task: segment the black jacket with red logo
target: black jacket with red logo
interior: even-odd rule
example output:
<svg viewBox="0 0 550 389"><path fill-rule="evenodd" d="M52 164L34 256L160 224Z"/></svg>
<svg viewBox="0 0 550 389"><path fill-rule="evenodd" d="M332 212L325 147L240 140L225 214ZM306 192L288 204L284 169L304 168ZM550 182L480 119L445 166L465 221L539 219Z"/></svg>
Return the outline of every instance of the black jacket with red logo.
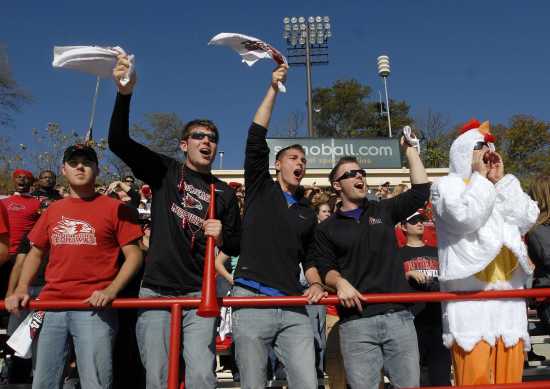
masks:
<svg viewBox="0 0 550 389"><path fill-rule="evenodd" d="M144 287L153 288L160 288L176 295L180 295L201 290L206 240L202 227L209 206L210 198L209 185L214 182L216 190L216 218L222 222L223 245L220 249L229 256L238 256L241 231L239 210L235 191L222 181L210 174L202 174L183 166L181 162L153 151L131 139L129 133L129 113L131 96L118 94L111 120L108 139L110 150L129 166L136 177L150 185L153 194L151 209L151 231L150 244L145 262ZM182 179L185 184L183 193L178 189Z"/></svg>
<svg viewBox="0 0 550 389"><path fill-rule="evenodd" d="M402 260L400 261L394 229L395 225L421 208L429 198L430 183L415 185L408 191L393 198L376 202L365 201L362 207L363 211L358 221L338 211L317 227L313 246L309 254L309 259L314 260L323 278L331 270L336 270L361 293L394 293L411 291L405 279ZM377 315L393 310L401 310L407 307L403 304L370 304L366 303L361 315L356 308L346 309L339 305L338 309L342 320L347 320Z"/></svg>

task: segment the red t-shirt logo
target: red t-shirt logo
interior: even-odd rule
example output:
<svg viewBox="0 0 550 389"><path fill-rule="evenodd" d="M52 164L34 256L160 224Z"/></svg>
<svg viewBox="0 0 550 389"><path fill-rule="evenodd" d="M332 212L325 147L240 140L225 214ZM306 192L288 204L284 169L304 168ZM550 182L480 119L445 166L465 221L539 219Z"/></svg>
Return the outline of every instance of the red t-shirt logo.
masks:
<svg viewBox="0 0 550 389"><path fill-rule="evenodd" d="M51 241L51 245L60 245L64 244L71 245L97 245L95 230L92 225L84 221L62 217L61 219L52 230Z"/></svg>

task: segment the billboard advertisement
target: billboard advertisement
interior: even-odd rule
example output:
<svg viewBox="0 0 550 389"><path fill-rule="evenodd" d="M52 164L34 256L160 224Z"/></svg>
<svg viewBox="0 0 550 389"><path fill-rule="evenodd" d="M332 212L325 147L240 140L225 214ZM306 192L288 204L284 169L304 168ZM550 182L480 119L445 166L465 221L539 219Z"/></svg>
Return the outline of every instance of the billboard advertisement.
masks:
<svg viewBox="0 0 550 389"><path fill-rule="evenodd" d="M270 156L270 167L274 167L275 156L277 152L283 148L295 144L301 144L306 151L307 169L332 169L341 156L355 156L362 168L381 169L402 168L399 139L377 138L349 138L345 139L327 138L268 138L267 142L271 151Z"/></svg>

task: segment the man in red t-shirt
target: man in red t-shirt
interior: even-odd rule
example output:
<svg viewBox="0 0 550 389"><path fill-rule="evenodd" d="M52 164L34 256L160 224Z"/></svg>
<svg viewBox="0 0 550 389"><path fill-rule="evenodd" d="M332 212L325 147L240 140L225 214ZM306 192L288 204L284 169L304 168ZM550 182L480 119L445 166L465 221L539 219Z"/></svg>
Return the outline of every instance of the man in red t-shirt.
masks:
<svg viewBox="0 0 550 389"><path fill-rule="evenodd" d="M30 189L34 179L31 172L23 169L18 169L13 172L12 177L15 188L15 191L13 195L1 200L8 213L10 228L10 235L9 252L10 256L14 256L23 236L30 231L38 219L39 215L40 201L30 194Z"/></svg>
<svg viewBox="0 0 550 389"><path fill-rule="evenodd" d="M82 388L110 388L112 383L112 347L118 326L116 312L112 310L97 310L108 306L121 290L141 267L143 260L137 241L142 235L135 212L117 200L95 193L95 179L99 171L97 156L92 147L77 145L68 148L64 153L62 171L70 186L70 196L52 204L42 216L29 235L32 247L25 260L20 280L15 292L6 301L6 309L16 313L29 302L28 288L39 267L44 251L49 250L49 262L46 269L46 284L39 296L41 300L62 299L82 299L96 310L84 311L48 311L45 316L38 341L38 349L33 387L57 387L62 377L68 336L72 337L75 346L78 369ZM125 262L118 269L117 260L120 250L125 256Z"/></svg>
<svg viewBox="0 0 550 389"><path fill-rule="evenodd" d="M9 220L7 211L4 205L0 201L0 267L7 261L9 257L8 253L9 243Z"/></svg>
<svg viewBox="0 0 550 389"><path fill-rule="evenodd" d="M0 298L4 297L6 293L9 280L9 276L14 263L18 247L22 239L32 228L38 219L39 215L40 201L29 194L34 179L31 172L23 169L16 169L12 175L15 192L10 196L0 201L7 210L9 223L9 246L8 251L9 255L4 265L0 269Z"/></svg>

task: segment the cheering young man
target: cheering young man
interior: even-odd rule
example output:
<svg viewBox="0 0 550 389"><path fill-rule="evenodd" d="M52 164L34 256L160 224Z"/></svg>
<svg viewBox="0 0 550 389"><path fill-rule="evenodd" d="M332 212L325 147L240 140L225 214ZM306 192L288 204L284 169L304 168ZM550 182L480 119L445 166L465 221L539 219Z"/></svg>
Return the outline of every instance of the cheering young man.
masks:
<svg viewBox="0 0 550 389"><path fill-rule="evenodd" d="M394 386L419 386L419 360L417 340L412 315L404 304L376 304L363 306L364 301L362 293L389 293L409 290L405 277L402 264L399 260L394 230L396 224L422 207L429 197L429 185L426 173L416 149L408 145L401 139L410 169L412 189L393 198L378 202L367 201L366 172L360 167L355 157L342 157L328 176L332 186L342 199L341 207L333 215L318 226L311 256L315 261L328 286L334 287L341 302L339 309L341 321L339 326L341 347L348 384L353 388L377 388L380 380L380 371L383 367Z"/></svg>
<svg viewBox="0 0 550 389"><path fill-rule="evenodd" d="M118 92L109 130L109 148L131 168L135 176L150 185L152 192L151 216L152 220L150 242L140 297L175 296L199 296L201 291L206 241L206 236L214 237L220 250L233 257L239 255L240 233L240 219L238 205L234 190L211 174L211 169L216 153L219 137L218 130L214 123L208 120L195 120L186 124L182 131L179 146L186 156L184 163L154 152L129 137L129 106L136 78L135 73L124 87L119 80L128 72L129 64L127 56L120 56L114 72ZM182 323L183 353L186 368L185 379L186 387L190 389L202 389L215 388L217 382L215 374L215 342L216 318L198 317L196 308L184 312ZM170 331L170 313L164 310L144 310L138 315L137 334L141 357L146 370L147 389L167 387L168 354ZM209 186L212 182L216 188L216 219L205 220L210 202Z"/></svg>
<svg viewBox="0 0 550 389"><path fill-rule="evenodd" d="M313 210L303 196L298 193L300 183L305 174L306 162L304 151L300 145L294 145L277 152L276 159L277 180L273 180L269 171L269 148L266 141L267 129L278 90L278 82L284 80L288 69L287 65L281 65L273 72L271 84L264 99L258 109L248 133L245 162L245 207L241 253L234 278L233 296L267 296L300 295L302 288L299 283L300 262L302 262L306 277L311 285L304 294L313 302L318 301L324 293L317 270L309 263L304 262L307 247L312 239L317 220ZM276 355L284 364L289 385L293 388L317 389L313 332L307 313L303 307L295 308L242 308L233 310L233 332L242 388L257 389L265 387L266 369L269 346L273 344Z"/></svg>
<svg viewBox="0 0 550 389"><path fill-rule="evenodd" d="M46 283L39 296L40 300L74 299L86 301L95 310L83 311L58 310L46 312L38 341L38 352L32 388L55 388L60 386L65 365L68 337L71 336L75 347L80 381L83 388L112 388L112 348L117 329L117 311L105 309L142 266L142 254L137 242L142 235L136 213L118 201L95 193L95 180L99 172L97 156L92 147L77 145L65 149L62 171L70 187L70 196L51 205L43 214L28 236L33 246L25 259L18 285L14 293L6 299L6 308L13 313L17 313L29 302L29 287L39 269L44 253L49 250L49 260L46 270ZM117 259L121 250L125 257L123 265L119 268Z"/></svg>

